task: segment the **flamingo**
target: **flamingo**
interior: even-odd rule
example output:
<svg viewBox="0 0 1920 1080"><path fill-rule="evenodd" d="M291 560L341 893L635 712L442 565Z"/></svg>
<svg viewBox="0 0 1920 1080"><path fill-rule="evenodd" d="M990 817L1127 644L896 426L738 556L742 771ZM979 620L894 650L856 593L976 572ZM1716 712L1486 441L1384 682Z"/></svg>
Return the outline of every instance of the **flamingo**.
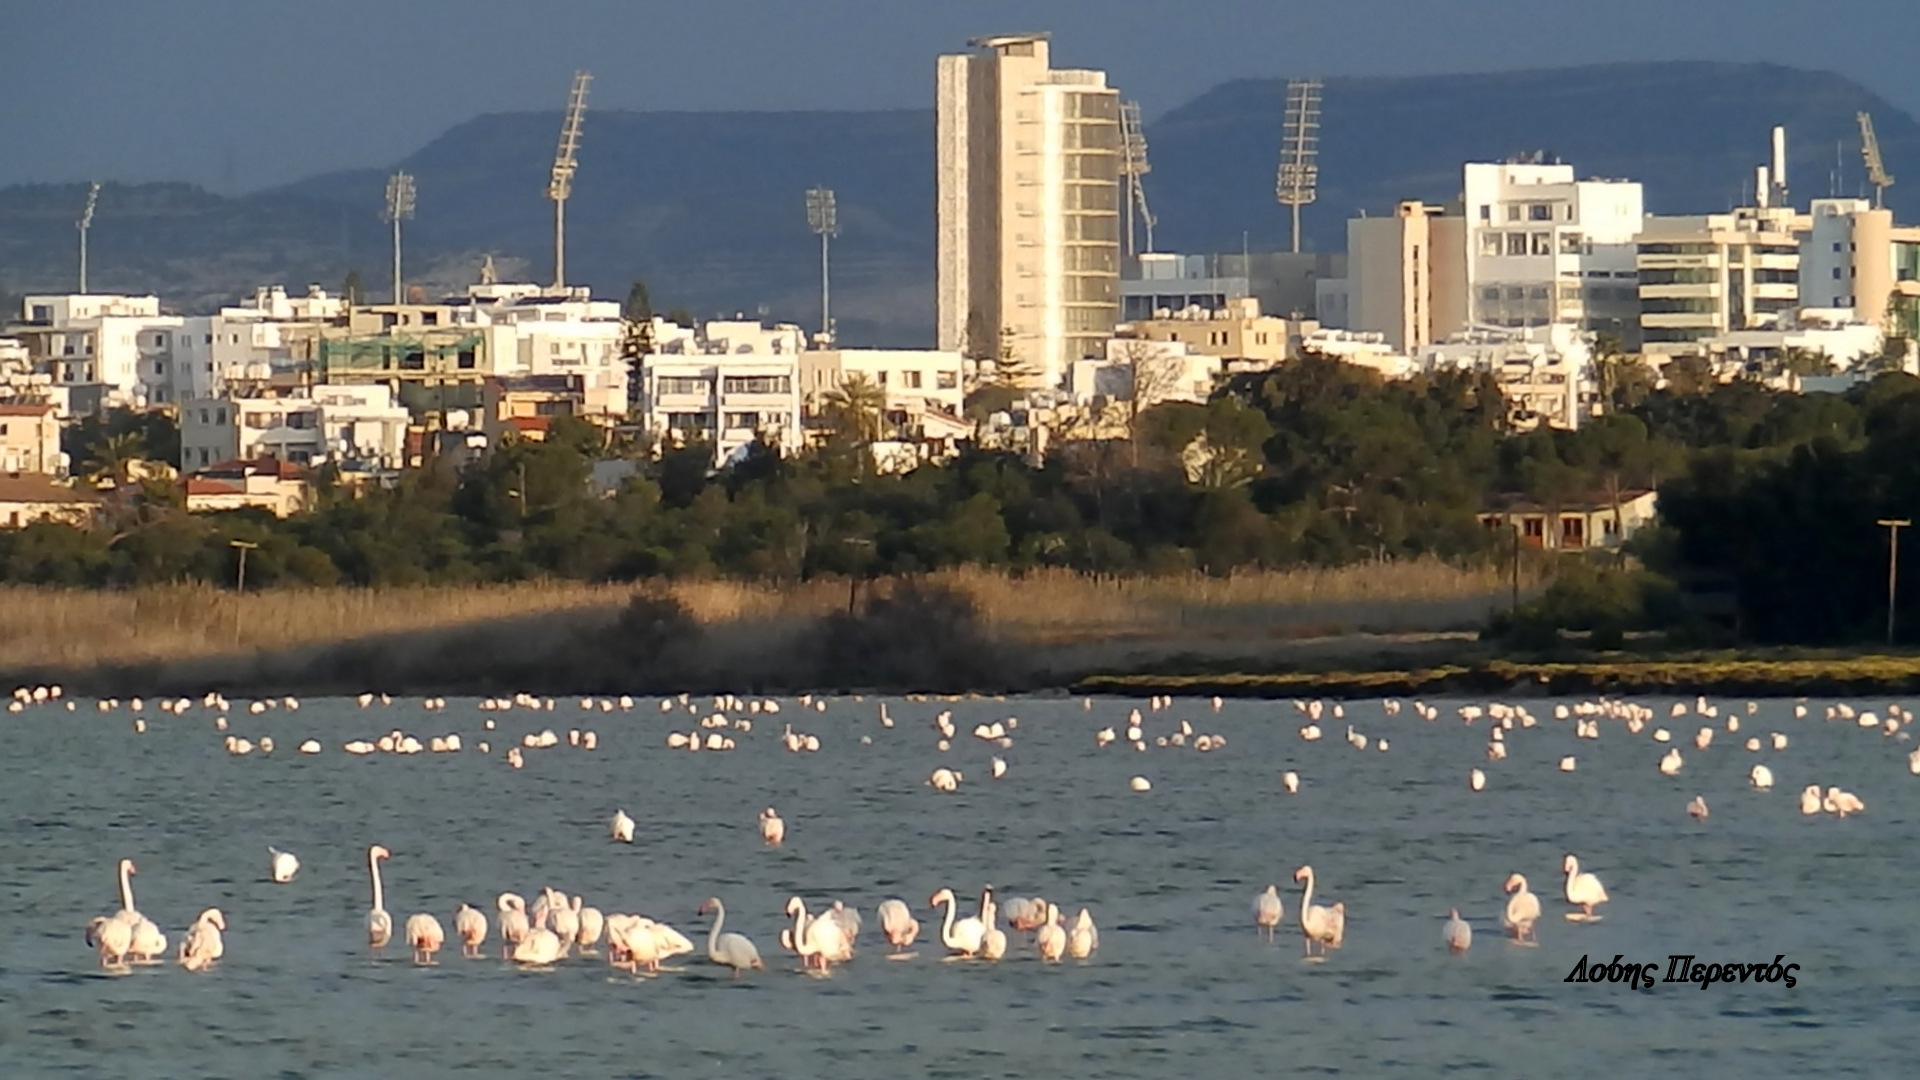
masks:
<svg viewBox="0 0 1920 1080"><path fill-rule="evenodd" d="M1610 900L1599 878L1589 872L1580 872L1578 858L1568 853L1563 862L1563 869L1566 876L1565 895L1568 902L1580 906L1587 918L1592 919L1594 907Z"/></svg>
<svg viewBox="0 0 1920 1080"><path fill-rule="evenodd" d="M120 859L118 866L122 908L111 919L125 925L128 931L128 945L122 955L124 959L147 963L154 962L166 953L166 939L153 922L139 912L135 906L130 878L138 871L131 859Z"/></svg>
<svg viewBox="0 0 1920 1080"><path fill-rule="evenodd" d="M497 898L496 909L499 913L499 927L503 945L503 958L510 958L513 951L527 936L531 928L525 900L517 894L503 893Z"/></svg>
<svg viewBox="0 0 1920 1080"><path fill-rule="evenodd" d="M624 843L633 843L635 821L622 809L618 809L610 822L610 834L612 839Z"/></svg>
<svg viewBox="0 0 1920 1080"><path fill-rule="evenodd" d="M445 939L444 930L436 918L427 912L410 915L405 925L405 934L416 964L424 966L433 964L433 954L441 948Z"/></svg>
<svg viewBox="0 0 1920 1080"><path fill-rule="evenodd" d="M1773 784L1773 776L1771 770L1763 764L1756 764L1751 769L1749 775L1751 786L1756 790L1763 791L1770 790Z"/></svg>
<svg viewBox="0 0 1920 1080"><path fill-rule="evenodd" d="M511 959L519 963L534 965L552 964L564 956L564 943L556 933L546 926L553 910L549 908L540 914L512 950Z"/></svg>
<svg viewBox="0 0 1920 1080"><path fill-rule="evenodd" d="M759 826L761 835L766 846L773 847L783 844L786 826L773 807L766 807L759 816Z"/></svg>
<svg viewBox="0 0 1920 1080"><path fill-rule="evenodd" d="M221 933L226 927L224 916L216 907L204 910L187 933L181 945L178 957L179 964L188 971L204 971L221 958L225 949Z"/></svg>
<svg viewBox="0 0 1920 1080"><path fill-rule="evenodd" d="M366 925L370 947L377 950L383 948L390 940L393 928L392 919L383 906L384 895L379 866L380 859L390 858L390 852L381 845L372 845L368 854L372 888L372 906L366 917Z"/></svg>
<svg viewBox="0 0 1920 1080"><path fill-rule="evenodd" d="M1703 796L1697 795L1687 804L1686 810L1688 814L1696 820L1705 820L1709 815L1709 809Z"/></svg>
<svg viewBox="0 0 1920 1080"><path fill-rule="evenodd" d="M560 941L560 953L562 957L566 956L579 932L579 921L576 908L564 894L548 889L544 891L548 900L547 908L553 932Z"/></svg>
<svg viewBox="0 0 1920 1080"><path fill-rule="evenodd" d="M1036 938L1036 947L1045 963L1059 963L1065 952L1067 944L1067 935L1056 904L1048 903L1046 907L1045 920L1039 928Z"/></svg>
<svg viewBox="0 0 1920 1080"><path fill-rule="evenodd" d="M572 909L577 919L578 927L574 943L580 950L583 955L589 954L594 946L601 938L604 931L605 919L603 914L599 909L584 905L584 897L575 895L572 902Z"/></svg>
<svg viewBox="0 0 1920 1080"><path fill-rule="evenodd" d="M919 926L905 902L898 899L887 899L878 906L878 915L884 938L898 951L910 947L917 938Z"/></svg>
<svg viewBox="0 0 1920 1080"><path fill-rule="evenodd" d="M1008 942L1006 933L997 927L998 905L992 900L992 888L989 884L983 890L981 901L981 913L979 917L984 928L982 940L981 953L983 959L996 962L1003 958L1007 950Z"/></svg>
<svg viewBox="0 0 1920 1080"><path fill-rule="evenodd" d="M809 918L803 899L795 895L787 904L786 913L795 920L790 937L791 947L800 955L804 967L818 966L822 972L828 971L832 962L850 956L850 947L845 939L844 930L839 921L831 917Z"/></svg>
<svg viewBox="0 0 1920 1080"><path fill-rule="evenodd" d="M1339 947L1343 935L1343 908L1338 912L1332 908L1311 904L1315 880L1313 868L1309 865L1304 865L1296 870L1293 880L1306 882L1298 917L1307 955L1312 956L1315 942L1320 943L1323 956L1328 946Z"/></svg>
<svg viewBox="0 0 1920 1080"><path fill-rule="evenodd" d="M1541 909L1538 897L1529 891L1525 876L1514 872L1505 883L1504 890L1512 894L1503 911L1503 926L1512 932L1514 939L1519 942L1533 941L1537 943L1536 923L1540 915Z"/></svg>
<svg viewBox="0 0 1920 1080"><path fill-rule="evenodd" d="M293 880L299 869L299 861L292 853L280 851L269 846L270 857L271 879L276 883L287 883Z"/></svg>
<svg viewBox="0 0 1920 1080"><path fill-rule="evenodd" d="M643 917L617 913L606 917L609 964L616 966L623 966L629 971L637 974L639 967L645 965L649 971L657 970L658 954L658 943L651 931L652 921Z"/></svg>
<svg viewBox="0 0 1920 1080"><path fill-rule="evenodd" d="M1450 909L1449 918L1443 929L1443 941L1450 952L1457 955L1465 953L1470 947L1472 939L1472 930L1470 925L1460 918L1457 908Z"/></svg>
<svg viewBox="0 0 1920 1080"><path fill-rule="evenodd" d="M985 927L978 918L968 917L955 921L955 909L956 899L951 889L943 888L931 897L929 903L931 907L947 906L941 931L941 943L954 955L972 958L980 952L983 942Z"/></svg>
<svg viewBox="0 0 1920 1080"><path fill-rule="evenodd" d="M1254 897L1253 907L1254 917L1257 929L1263 931L1270 944L1274 941L1275 929L1283 919L1283 905L1276 885L1270 884L1265 891Z"/></svg>
<svg viewBox="0 0 1920 1080"><path fill-rule="evenodd" d="M1098 932L1090 913L1086 908L1082 908L1067 936L1067 954L1073 958L1085 960L1098 948Z"/></svg>
<svg viewBox="0 0 1920 1080"><path fill-rule="evenodd" d="M845 943L844 955L838 958L843 961L850 959L853 948L863 924L857 909L846 907L842 901L835 899L825 916L835 920L841 928Z"/></svg>
<svg viewBox="0 0 1920 1080"><path fill-rule="evenodd" d="M478 957L487 932L487 919L483 912L463 902L454 917L455 933L462 941L463 955L469 957Z"/></svg>
<svg viewBox="0 0 1920 1080"><path fill-rule="evenodd" d="M1820 813L1823 808L1823 802L1821 790L1817 783L1804 788L1800 797L1800 812L1804 815L1810 816Z"/></svg>
<svg viewBox="0 0 1920 1080"><path fill-rule="evenodd" d="M715 916L708 935L707 954L710 962L731 968L733 978L737 979L743 969L764 969L764 964L756 948L747 937L738 933L723 933L722 929L726 915L722 902L717 898L709 898L700 905L697 913L703 914L709 909L714 910Z"/></svg>
<svg viewBox="0 0 1920 1080"><path fill-rule="evenodd" d="M126 970L126 959L131 947L133 924L129 921L103 916L98 916L89 922L86 932L86 940L88 944L97 948L103 969L112 970L117 969Z"/></svg>

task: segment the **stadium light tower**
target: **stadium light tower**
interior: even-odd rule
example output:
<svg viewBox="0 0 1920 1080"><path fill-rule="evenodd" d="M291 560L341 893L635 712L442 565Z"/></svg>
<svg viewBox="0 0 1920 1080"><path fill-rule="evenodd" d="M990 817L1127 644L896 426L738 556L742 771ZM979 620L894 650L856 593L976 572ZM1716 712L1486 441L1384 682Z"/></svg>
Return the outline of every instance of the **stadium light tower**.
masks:
<svg viewBox="0 0 1920 1080"><path fill-rule="evenodd" d="M1301 250L1301 207L1314 202L1317 196L1317 164L1319 120L1323 83L1317 79L1289 80L1283 125L1283 142L1276 182L1276 199L1282 205L1290 207L1292 222L1291 250L1296 253Z"/></svg>
<svg viewBox="0 0 1920 1080"><path fill-rule="evenodd" d="M1876 209L1882 207L1886 189L1894 184L1895 178L1886 170L1879 142L1869 113L1861 110L1856 117L1861 136L1862 154L1869 182L1875 189L1874 203Z"/></svg>
<svg viewBox="0 0 1920 1080"><path fill-rule="evenodd" d="M1120 106L1121 140L1120 172L1126 189L1125 193L1127 218L1126 253L1129 258L1135 257L1142 251L1153 252L1153 228L1156 222L1148 207L1143 178L1151 169L1141 122L1139 103L1132 101L1123 101ZM1144 226L1145 248L1136 247L1135 234L1136 219Z"/></svg>
<svg viewBox="0 0 1920 1080"><path fill-rule="evenodd" d="M587 71L577 71L574 76L550 178L548 197L555 204L555 274L554 291L559 292L565 289L565 204L570 196L572 179L577 168L577 150L580 139L586 99L591 76Z"/></svg>
<svg viewBox="0 0 1920 1080"><path fill-rule="evenodd" d="M88 236L95 213L98 195L102 185L98 182L91 182L87 197L81 217L77 220L79 262L78 267L78 292L83 295L88 292Z"/></svg>
<svg viewBox="0 0 1920 1080"><path fill-rule="evenodd" d="M829 343L834 339L830 305L830 240L838 234L836 197L833 189L815 186L806 192L807 220L812 231L821 238L821 255L822 335Z"/></svg>
<svg viewBox="0 0 1920 1080"><path fill-rule="evenodd" d="M392 225L393 303L397 305L404 302L401 245L402 221L412 219L415 211L416 191L415 178L409 173L399 171L389 177L386 187L383 219Z"/></svg>

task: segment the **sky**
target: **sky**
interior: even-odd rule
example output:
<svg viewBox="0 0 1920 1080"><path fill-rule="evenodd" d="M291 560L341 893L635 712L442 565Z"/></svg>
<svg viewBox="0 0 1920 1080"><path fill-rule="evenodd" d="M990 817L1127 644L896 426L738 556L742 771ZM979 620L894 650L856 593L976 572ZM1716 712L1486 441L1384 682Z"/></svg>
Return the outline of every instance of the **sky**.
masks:
<svg viewBox="0 0 1920 1080"><path fill-rule="evenodd" d="M233 194L328 171L390 164L455 124L485 112L559 110L576 67L594 73L583 158L591 154L593 108L667 110L931 108L934 58L978 35L1050 30L1057 66L1102 67L1151 120L1227 78L1475 72L1634 60L1689 59L1774 62L1840 72L1911 112L1920 113L1920 67L1910 59L1920 28L1917 0L1375 0L352 0L317 3L270 0L0 0L0 25L9 44L0 71L0 186L32 182L184 180Z"/></svg>

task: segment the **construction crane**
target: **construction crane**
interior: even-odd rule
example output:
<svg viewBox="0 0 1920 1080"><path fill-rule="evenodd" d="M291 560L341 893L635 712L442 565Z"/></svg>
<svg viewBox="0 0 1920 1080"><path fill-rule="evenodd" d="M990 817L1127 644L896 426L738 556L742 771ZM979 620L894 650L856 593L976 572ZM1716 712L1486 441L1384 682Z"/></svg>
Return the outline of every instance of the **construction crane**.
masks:
<svg viewBox="0 0 1920 1080"><path fill-rule="evenodd" d="M1149 209L1142 179L1151 169L1137 101L1123 101L1120 106L1121 148L1120 172L1126 186L1127 218L1127 254L1131 259L1142 251L1150 252L1154 249L1153 230L1156 221ZM1136 218L1144 226L1145 238L1144 250L1136 246L1135 231Z"/></svg>
<svg viewBox="0 0 1920 1080"><path fill-rule="evenodd" d="M381 218L392 226L393 284L393 304L398 305L404 303L401 250L401 223L414 217L416 194L415 177L400 170L388 178L385 195L385 207Z"/></svg>
<svg viewBox="0 0 1920 1080"><path fill-rule="evenodd" d="M88 290L88 236L95 213L98 196L102 186L100 182L91 182L82 214L76 223L79 239L78 292L84 295Z"/></svg>
<svg viewBox="0 0 1920 1080"><path fill-rule="evenodd" d="M1857 115L1862 145L1861 150L1869 182L1875 187L1875 208L1882 208L1885 190L1894 184L1895 178L1886 170L1870 114L1861 110Z"/></svg>
<svg viewBox="0 0 1920 1080"><path fill-rule="evenodd" d="M1317 197L1317 164L1319 120L1323 83L1317 79L1295 79L1289 81L1284 115L1282 148L1276 181L1276 201L1291 208L1292 231L1291 250L1296 253L1301 250L1301 207L1314 202Z"/></svg>
<svg viewBox="0 0 1920 1080"><path fill-rule="evenodd" d="M574 76L549 182L548 197L555 204L555 271L554 292L562 292L565 288L565 204L570 196L572 179L577 168L577 151L581 134L586 98L591 76L587 71L577 71Z"/></svg>

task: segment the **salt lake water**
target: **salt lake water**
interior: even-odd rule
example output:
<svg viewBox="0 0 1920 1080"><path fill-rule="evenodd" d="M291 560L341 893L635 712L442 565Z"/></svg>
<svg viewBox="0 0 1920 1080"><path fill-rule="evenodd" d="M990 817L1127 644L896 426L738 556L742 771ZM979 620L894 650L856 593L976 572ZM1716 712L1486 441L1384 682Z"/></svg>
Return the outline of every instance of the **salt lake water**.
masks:
<svg viewBox="0 0 1920 1080"><path fill-rule="evenodd" d="M1310 744L1292 703L1179 701L1146 717L1147 752L1093 738L1145 702L1044 698L947 702L883 699L895 728L877 722L882 699L836 698L819 714L788 699L726 753L669 751L664 736L696 719L644 699L633 712L483 712L468 698L429 714L412 701L367 709L337 698L252 716L236 701L231 733L276 741L273 755L230 756L204 708L173 717L147 703L144 735L125 713L39 707L0 717L8 758L0 812L0 1077L1223 1077L1256 1076L1908 1076L1920 994L1915 932L1920 781L1906 766L1914 744L1846 723L1793 718L1793 702L1719 702L1720 718L1668 719L1669 698L1641 736L1603 720L1599 740L1579 740L1548 698L1525 701L1540 726L1511 732L1506 760L1486 760L1487 720L1465 726L1445 700L1434 723L1355 701ZM551 885L604 910L642 913L676 926L702 947L651 979L610 970L601 956L530 971L447 948L436 967L415 968L398 940L378 959L365 948L366 850L385 844L386 905L397 923L428 910L450 930L456 906ZM951 886L968 913L986 882L1006 897L1038 895L1097 919L1101 947L1090 962L1043 966L1019 939L1003 963L943 963L929 895ZM189 974L171 962L109 976L81 938L87 919L118 908L114 865L132 857L138 906L177 943L203 907L227 914L226 956L211 973ZM1660 964L1678 952L1709 962L1797 962L1796 984L1658 984L1650 991L1563 981L1582 956ZM778 942L787 897L855 904L867 918L857 958L825 979L805 976ZM1346 944L1323 963L1302 962L1294 869L1316 867L1319 904L1346 903ZM704 898L717 895L769 964L737 981L704 961ZM1536 949L1501 939L1502 884L1524 872L1545 907ZM1572 851L1612 895L1593 925L1563 920L1561 857ZM460 732L464 753L351 757L340 745L396 728L420 737ZM873 906L897 895L923 924L916 960L886 962ZM1808 783L1841 786L1866 800L1864 815L1802 817L1796 795ZM1287 916L1275 945L1256 937L1249 905L1268 883L1281 884ZM1213 753L1151 745L1183 719L1228 741ZM500 751L543 727L563 737L512 771ZM1450 906L1475 926L1471 952L1448 956L1440 932ZM1686 761L1679 776L1661 776L1653 728L1668 726ZM304 868L287 886L268 881L268 844L298 854ZM788 821L785 846L762 846L755 815L770 804ZM1019 718L1007 750L970 737L974 724ZM777 735L785 722L821 738L819 753L787 753ZM633 845L612 843L605 822L620 807L639 822ZM937 751L933 717L948 709L959 732L950 752ZM1758 761L1774 770L1774 791L1750 791L1746 772ZM1357 751L1342 738L1347 723L1392 749ZM925 784L943 764L964 774L955 794ZM1742 742L1786 732L1789 748L1748 753ZM598 732L596 752L567 747L570 726ZM1696 793L1713 811L1702 823L1683 812ZM1700 725L1719 729L1709 750L1691 744ZM293 752L309 736L326 745L317 757ZM1281 790L1286 769L1301 773L1299 794Z"/></svg>

